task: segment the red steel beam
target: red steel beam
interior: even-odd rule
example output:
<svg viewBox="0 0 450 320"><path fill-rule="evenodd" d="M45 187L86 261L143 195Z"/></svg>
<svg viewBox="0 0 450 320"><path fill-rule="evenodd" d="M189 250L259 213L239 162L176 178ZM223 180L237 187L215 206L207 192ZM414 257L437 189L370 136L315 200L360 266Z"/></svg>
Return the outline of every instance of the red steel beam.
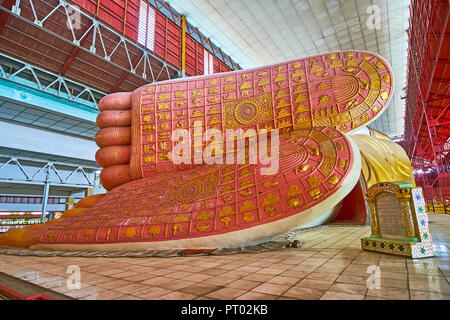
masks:
<svg viewBox="0 0 450 320"><path fill-rule="evenodd" d="M75 58L79 52L80 51L80 47L75 47L72 51L68 58L66 60L62 68L61 67L60 76L61 74L63 77L70 67L70 66ZM87 40L91 32L94 28L91 28L87 34L81 39L80 40L80 46L83 46L84 44Z"/></svg>
<svg viewBox="0 0 450 320"><path fill-rule="evenodd" d="M117 91L118 89L126 79L129 74L129 72L124 72L121 77L118 81L116 85L111 89L110 93L113 93ZM143 52L141 51L134 61L133 60L132 68L133 66L133 70L139 62L142 57Z"/></svg>
<svg viewBox="0 0 450 320"><path fill-rule="evenodd" d="M438 126L446 125L450 124L450 122L448 120L445 122L438 122L439 118L435 118L437 119L433 119L433 123L431 125L435 127ZM448 111L447 109L446 111Z"/></svg>
<svg viewBox="0 0 450 320"><path fill-rule="evenodd" d="M450 83L450 79L432 78L434 79L431 81L435 82Z"/></svg>
<svg viewBox="0 0 450 320"><path fill-rule="evenodd" d="M450 107L448 106L446 106L438 115L435 119L432 119L437 121L438 120L445 114L449 111L450 111Z"/></svg>
<svg viewBox="0 0 450 320"><path fill-rule="evenodd" d="M445 37L446 32L445 32L449 18L450 14L450 12L447 12L443 22L443 29L441 33L438 46L438 50L434 51L435 56L435 60L432 64L431 74L430 81L427 89L425 98L426 100L429 96L432 84L434 80L435 73L439 56L440 51L443 46L443 44ZM431 10L437 10L436 7L432 6Z"/></svg>
<svg viewBox="0 0 450 320"><path fill-rule="evenodd" d="M440 95L436 97L431 100L428 100L427 102L428 104L434 102L445 99L446 99L450 98L446 95ZM436 106L429 105L429 107L434 107Z"/></svg>
<svg viewBox="0 0 450 320"><path fill-rule="evenodd" d="M0 15L0 34L2 33L6 24L7 19L9 16L10 15L9 12L3 11L2 12ZM5 8L9 10L11 10L15 2L15 0L7 0L5 4Z"/></svg>
<svg viewBox="0 0 450 320"><path fill-rule="evenodd" d="M66 60L62 68L61 67L60 76L61 74L63 77L70 67L70 66L80 50L80 48L79 47L75 47L72 51L68 58ZM81 45L82 45L81 41L80 44Z"/></svg>

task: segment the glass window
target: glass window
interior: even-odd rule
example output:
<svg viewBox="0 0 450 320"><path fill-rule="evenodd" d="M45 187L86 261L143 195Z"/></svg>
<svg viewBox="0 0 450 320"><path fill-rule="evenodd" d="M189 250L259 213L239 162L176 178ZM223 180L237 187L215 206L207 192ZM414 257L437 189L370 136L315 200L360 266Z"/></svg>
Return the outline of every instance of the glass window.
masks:
<svg viewBox="0 0 450 320"><path fill-rule="evenodd" d="M141 0L140 5L139 15L138 34L138 43L139 43L145 46L149 49L153 51L154 49L155 36L155 32L156 12L152 7L148 5L146 1Z"/></svg>
<svg viewBox="0 0 450 320"><path fill-rule="evenodd" d="M204 75L214 74L213 63L213 56L208 50L204 49Z"/></svg>

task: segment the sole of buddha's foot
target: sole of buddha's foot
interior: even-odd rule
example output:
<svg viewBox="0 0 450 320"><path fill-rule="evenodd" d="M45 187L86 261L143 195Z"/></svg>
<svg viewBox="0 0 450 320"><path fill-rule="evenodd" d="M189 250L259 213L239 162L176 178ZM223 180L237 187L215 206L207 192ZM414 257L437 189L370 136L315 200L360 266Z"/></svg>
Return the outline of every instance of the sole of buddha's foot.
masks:
<svg viewBox="0 0 450 320"><path fill-rule="evenodd" d="M254 129L257 133L262 129L277 129L284 133L294 130L307 129L318 127L331 127L347 133L367 125L376 119L385 109L393 93L392 82L392 74L387 63L377 55L367 52L349 51L325 54L260 68L214 75L172 80L148 85L134 92L132 100L132 133L131 176L139 178L149 177L158 173L177 170L178 166L173 164L170 151L174 148L176 142L172 141L172 132L177 129L186 129L192 132L200 127L203 131L215 129L225 134L228 129Z"/></svg>
<svg viewBox="0 0 450 320"><path fill-rule="evenodd" d="M313 128L289 132L280 137L279 171L272 175L263 175L260 170L268 165L249 164L200 165L183 171L170 172L129 182L110 191L92 206L80 212L75 212L43 226L32 234L33 249L77 250L103 251L116 250L132 250L197 249L237 247L261 243L300 226L312 226L324 223L332 214L332 210L353 188L360 176L361 170L359 151L345 134L333 128Z"/></svg>
<svg viewBox="0 0 450 320"><path fill-rule="evenodd" d="M131 93L115 93L107 96L98 104L101 111L97 122L100 128L97 138L98 145L102 148L116 146L102 151L100 162L107 168L101 172L102 185L108 190L132 180L151 176L155 174L178 170L178 166L173 164L170 152L173 148L172 133L175 129L188 129L192 131L200 126L203 130L217 129L224 133L228 129L250 129L277 128L282 133L293 130L321 127L332 127L346 133L366 126L377 118L386 108L393 94L393 79L390 67L380 56L369 52L357 51L345 51L325 54L254 69L164 81L145 86ZM127 156L128 149L123 146L131 146L131 155ZM110 156L110 161L101 161Z"/></svg>

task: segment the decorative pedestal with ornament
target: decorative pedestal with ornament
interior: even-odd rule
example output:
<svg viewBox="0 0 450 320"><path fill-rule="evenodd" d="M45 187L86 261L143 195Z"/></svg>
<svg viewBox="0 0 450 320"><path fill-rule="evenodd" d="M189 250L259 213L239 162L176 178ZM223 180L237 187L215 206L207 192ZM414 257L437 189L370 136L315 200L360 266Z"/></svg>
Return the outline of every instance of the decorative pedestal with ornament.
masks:
<svg viewBox="0 0 450 320"><path fill-rule="evenodd" d="M367 200L370 212L371 232L371 237L366 237L361 239L361 245L363 250L394 254L416 258L430 257L434 256L431 233L430 233L427 214L425 210L425 203L421 187L413 187L411 184L403 182L385 182L374 185L369 188Z"/></svg>

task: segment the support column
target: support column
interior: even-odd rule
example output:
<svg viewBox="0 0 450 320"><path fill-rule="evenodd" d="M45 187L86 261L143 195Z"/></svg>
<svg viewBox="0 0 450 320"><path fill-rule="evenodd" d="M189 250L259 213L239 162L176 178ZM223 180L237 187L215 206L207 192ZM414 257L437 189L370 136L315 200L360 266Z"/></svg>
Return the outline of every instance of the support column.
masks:
<svg viewBox="0 0 450 320"><path fill-rule="evenodd" d="M66 202L65 211L67 211L73 208L74 206L74 198L72 197L68 197L70 198L67 198Z"/></svg>
<svg viewBox="0 0 450 320"><path fill-rule="evenodd" d="M50 187L50 162L46 167L46 177L44 186L44 190L42 206L41 217L41 221L44 221L46 217L47 208L49 191ZM49 215L49 219L50 221L50 217Z"/></svg>
<svg viewBox="0 0 450 320"><path fill-rule="evenodd" d="M185 65L186 61L185 62L186 54L186 17L184 14L182 17L181 36L182 45L181 52L181 77L186 77Z"/></svg>
<svg viewBox="0 0 450 320"><path fill-rule="evenodd" d="M44 190L42 208L41 217L41 221L44 221L46 217L47 207L48 199L50 184L49 182L46 182L44 186Z"/></svg>
<svg viewBox="0 0 450 320"><path fill-rule="evenodd" d="M85 190L85 197L89 197L87 196L93 195L93 193L94 189L92 188L88 188L86 189Z"/></svg>
<svg viewBox="0 0 450 320"><path fill-rule="evenodd" d="M122 35L125 35L126 31L126 24L127 20L126 20L128 8L127 9L128 0L125 0L124 14L124 18L123 25Z"/></svg>

